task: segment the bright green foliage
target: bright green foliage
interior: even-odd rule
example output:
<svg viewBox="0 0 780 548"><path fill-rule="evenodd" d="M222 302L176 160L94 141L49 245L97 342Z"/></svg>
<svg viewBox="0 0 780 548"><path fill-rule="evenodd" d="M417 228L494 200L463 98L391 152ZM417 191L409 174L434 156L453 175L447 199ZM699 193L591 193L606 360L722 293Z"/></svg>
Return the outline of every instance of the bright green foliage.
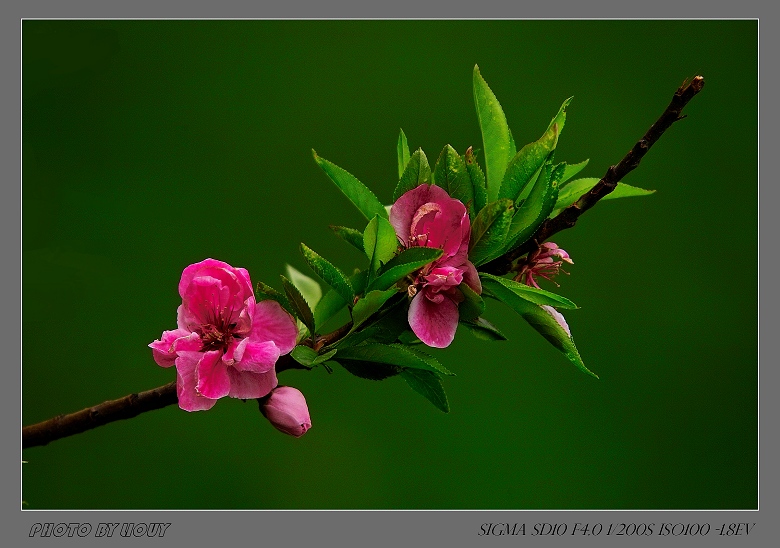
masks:
<svg viewBox="0 0 780 548"><path fill-rule="evenodd" d="M507 278L503 278L486 273L480 273L483 284L486 288L492 287L492 283L499 283L520 297L533 303L540 305L549 305L557 308L570 309L578 309L577 305L567 298L545 290L532 287Z"/></svg>
<svg viewBox="0 0 780 548"><path fill-rule="evenodd" d="M459 288L465 299L458 305L459 319L462 321L471 321L475 320L485 312L485 303L481 296L479 295L465 283L464 283L459 286Z"/></svg>
<svg viewBox="0 0 780 548"><path fill-rule="evenodd" d="M475 154L470 146L463 157L472 185L474 196L474 207L475 213L479 213L484 208L487 203L487 191L485 177L479 164L477 163Z"/></svg>
<svg viewBox="0 0 780 548"><path fill-rule="evenodd" d="M300 292L293 283L284 276L280 274L284 290L293 312L308 329L311 334L315 334L315 328L314 317L310 307Z"/></svg>
<svg viewBox="0 0 780 548"><path fill-rule="evenodd" d="M432 173L427 157L421 148L413 153L407 163L393 194L393 202L397 201L399 197L406 192L415 188L421 184L430 184Z"/></svg>
<svg viewBox="0 0 780 548"><path fill-rule="evenodd" d="M402 377L412 389L422 395L432 403L439 409L445 413L449 413L449 406L447 398L440 380L436 374L429 371L414 369L405 369L400 372Z"/></svg>
<svg viewBox="0 0 780 548"><path fill-rule="evenodd" d="M461 320L459 323L477 338L482 340L491 341L498 341L507 340L505 336L490 322L482 318L477 318L472 321L465 321Z"/></svg>
<svg viewBox="0 0 780 548"><path fill-rule="evenodd" d="M308 367L312 367L328 360L336 354L337 350L333 349L320 355L312 349L306 346L298 345L291 351L291 357L297 362Z"/></svg>
<svg viewBox="0 0 780 548"><path fill-rule="evenodd" d="M561 188L553 211L550 217L555 217L564 209L572 205L582 196L591 190L598 183L600 179L596 178L582 178L571 181ZM618 183L614 190L602 198L602 200L641 196L653 194L656 190L647 190L622 183Z"/></svg>
<svg viewBox="0 0 780 548"><path fill-rule="evenodd" d="M579 163L566 166L563 176L560 181L561 187L567 181L576 175L585 168L588 164L590 160L586 160Z"/></svg>
<svg viewBox="0 0 780 548"><path fill-rule="evenodd" d="M368 284L371 284L380 267L394 257L399 245L393 226L383 217L375 216L368 224L364 232L363 237L364 250L369 262Z"/></svg>
<svg viewBox="0 0 780 548"><path fill-rule="evenodd" d="M543 167L528 197L518 209L512 221L504 252L510 250L523 243L532 236L538 227L551 213L558 195L557 181L553 176L553 169L548 160ZM563 168L558 170L560 177L563 172Z"/></svg>
<svg viewBox="0 0 780 548"><path fill-rule="evenodd" d="M301 251L306 262L318 276L337 292L346 302L351 303L354 299L355 293L349 281L343 272L328 261L306 246L305 244L301 243Z"/></svg>
<svg viewBox="0 0 780 548"><path fill-rule="evenodd" d="M464 161L461 157L450 145L446 145L439 156L432 175L433 183L445 189L451 197L460 200L466 207L468 211L470 219L474 219L475 214L474 203L474 190L473 185Z"/></svg>
<svg viewBox="0 0 780 548"><path fill-rule="evenodd" d="M256 300L259 302L263 300L275 300L288 312L293 315L295 315L293 308L286 296L270 286L262 282L258 282L256 288Z"/></svg>
<svg viewBox="0 0 780 548"><path fill-rule="evenodd" d="M508 165L499 194L499 198L507 198L517 202L524 189L544 163L557 144L559 134L557 125L553 125L540 139L523 147L514 157Z"/></svg>
<svg viewBox="0 0 780 548"><path fill-rule="evenodd" d="M471 228L469 260L477 267L498 256L503 250L515 213L514 201L507 199L502 199L490 203L477 214Z"/></svg>
<svg viewBox="0 0 780 548"><path fill-rule="evenodd" d="M335 234L356 248L362 253L364 252L363 239L363 232L356 229L340 226L331 225L330 228Z"/></svg>
<svg viewBox="0 0 780 548"><path fill-rule="evenodd" d="M323 297L318 304L314 311L315 322L317 326L322 326L348 304L352 305L352 302L348 303L334 290L330 289ZM350 277L350 283L356 295L363 293L365 289L367 275L367 271L361 271Z"/></svg>
<svg viewBox="0 0 780 548"><path fill-rule="evenodd" d="M573 98L572 96L564 101L555 117L551 121L548 126L547 130L549 131L554 125L558 125L558 135L562 132L565 124L566 118L566 109L571 102Z"/></svg>
<svg viewBox="0 0 780 548"><path fill-rule="evenodd" d="M386 218L387 212L384 206L373 193L366 186L350 173L330 162L318 156L314 150L312 150L313 155L316 162L336 185L368 220L377 215Z"/></svg>
<svg viewBox="0 0 780 548"><path fill-rule="evenodd" d="M437 248L417 247L406 249L386 263L384 267L380 269L378 277L370 284L369 289L375 289L384 290L389 288L408 275L439 258L442 254L442 250Z"/></svg>
<svg viewBox="0 0 780 548"><path fill-rule="evenodd" d="M355 304L352 310L353 326L353 330L359 327L375 313L391 298L399 292L394 288L383 291L377 290L368 292L365 296L359 299Z"/></svg>
<svg viewBox="0 0 780 548"><path fill-rule="evenodd" d="M475 104L484 147L487 181L487 188L488 202L496 201L507 165L511 157L510 133L505 115L496 97L480 74L479 67L475 65L473 73L473 87Z"/></svg>
<svg viewBox="0 0 780 548"><path fill-rule="evenodd" d="M322 296L322 290L318 282L312 278L304 274L288 264L286 268L288 278L299 291L309 305L311 309L315 308Z"/></svg>
<svg viewBox="0 0 780 548"><path fill-rule="evenodd" d="M401 128L399 135L397 146L398 175L400 181L406 167L410 160L410 152L406 135Z"/></svg>

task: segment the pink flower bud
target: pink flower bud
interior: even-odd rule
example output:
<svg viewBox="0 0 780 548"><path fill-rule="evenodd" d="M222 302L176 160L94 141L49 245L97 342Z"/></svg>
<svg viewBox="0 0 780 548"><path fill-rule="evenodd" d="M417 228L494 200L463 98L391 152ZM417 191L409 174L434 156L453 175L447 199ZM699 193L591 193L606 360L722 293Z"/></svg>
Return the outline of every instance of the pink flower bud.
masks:
<svg viewBox="0 0 780 548"><path fill-rule="evenodd" d="M312 426L306 401L302 393L295 388L287 386L280 386L274 389L261 408L263 414L275 428L286 434L296 437L302 436Z"/></svg>

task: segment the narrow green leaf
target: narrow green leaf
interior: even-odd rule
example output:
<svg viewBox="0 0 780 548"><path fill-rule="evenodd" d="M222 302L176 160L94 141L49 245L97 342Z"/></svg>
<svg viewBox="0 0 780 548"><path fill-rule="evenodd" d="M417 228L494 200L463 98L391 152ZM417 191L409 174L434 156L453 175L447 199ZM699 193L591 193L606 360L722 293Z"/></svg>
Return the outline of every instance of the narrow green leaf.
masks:
<svg viewBox="0 0 780 548"><path fill-rule="evenodd" d="M493 280L485 280L490 286L491 293L521 316L538 332L569 359L572 363L582 371L594 377L599 378L585 366L570 335L548 310L521 297L499 283L489 283Z"/></svg>
<svg viewBox="0 0 780 548"><path fill-rule="evenodd" d="M562 132L565 124L566 118L566 109L569 105L573 99L573 97L570 97L563 102L559 110L555 116L551 121L548 126L547 130L549 131L554 125L558 125L558 135Z"/></svg>
<svg viewBox="0 0 780 548"><path fill-rule="evenodd" d="M486 273L480 273L484 288L489 290L493 284L497 283L508 289L520 297L535 304L553 306L557 308L572 309L578 309L577 305L570 300L564 297L542 289L538 289L515 281L510 279L503 278Z"/></svg>
<svg viewBox="0 0 780 548"><path fill-rule="evenodd" d="M454 375L428 354L416 349L409 348L401 344L389 344L370 343L339 350L339 359L367 361L390 364L405 368L421 369L445 375Z"/></svg>
<svg viewBox="0 0 780 548"><path fill-rule="evenodd" d="M363 232L358 230L342 226L330 225L330 229L338 236L356 248L362 253L364 252L363 239Z"/></svg>
<svg viewBox="0 0 780 548"><path fill-rule="evenodd" d="M388 289L406 276L439 258L442 254L442 250L437 248L416 247L406 249L385 264L379 275L368 288L383 290Z"/></svg>
<svg viewBox="0 0 780 548"><path fill-rule="evenodd" d="M256 288L256 298L257 302L264 300L275 300L286 310L291 314L295 315L293 308L285 295L272 287L262 282L258 282Z"/></svg>
<svg viewBox="0 0 780 548"><path fill-rule="evenodd" d="M507 167L498 197L507 198L517 202L522 192L549 155L556 147L559 133L557 124L545 132L540 139L523 147L512 159Z"/></svg>
<svg viewBox="0 0 780 548"><path fill-rule="evenodd" d="M479 339L489 341L494 341L507 340L505 336L491 323L483 318L477 318L472 321L462 321L458 322L462 325L476 337Z"/></svg>
<svg viewBox="0 0 780 548"><path fill-rule="evenodd" d="M382 380L397 375L401 372L400 368L392 365L375 362L368 362L356 360L342 360L341 357L337 363L350 373L360 378L371 380Z"/></svg>
<svg viewBox="0 0 780 548"><path fill-rule="evenodd" d="M508 128L509 136L509 158L512 158L516 153L517 152L516 145L513 135L510 128Z"/></svg>
<svg viewBox="0 0 780 548"><path fill-rule="evenodd" d="M464 154L463 159L472 184L474 196L474 207L475 213L479 213L484 208L487 203L487 191L485 178L481 168L477 162L474 152L470 146Z"/></svg>
<svg viewBox="0 0 780 548"><path fill-rule="evenodd" d="M318 276L337 292L347 302L352 302L355 296L355 292L346 276L343 272L328 261L302 243L301 244L301 251L306 262Z"/></svg>
<svg viewBox="0 0 780 548"><path fill-rule="evenodd" d="M397 201L399 197L406 192L415 188L421 184L430 184L431 176L431 169L427 157L420 147L411 156L402 174L393 194L393 202Z"/></svg>
<svg viewBox="0 0 780 548"><path fill-rule="evenodd" d="M339 340L339 341L333 345L342 349L348 347L358 345L380 334L381 330L375 325L364 328L358 331L354 331L350 333L345 337Z"/></svg>
<svg viewBox="0 0 780 548"><path fill-rule="evenodd" d="M515 209L513 201L508 199L502 199L487 204L477 215L472 225L470 241L469 259L475 266L479 266L498 256L503 249L515 214Z"/></svg>
<svg viewBox="0 0 780 548"><path fill-rule="evenodd" d="M553 211L550 217L555 217L564 209L572 205L582 196L588 192L599 182L600 178L582 178L571 181L561 188ZM602 200L623 198L628 197L645 196L655 193L655 190L647 190L622 183L618 183L615 189L610 193L605 196Z"/></svg>
<svg viewBox="0 0 780 548"><path fill-rule="evenodd" d="M373 192L355 177L343 169L328 161L318 156L314 150L312 150L314 158L317 163L326 174L367 219L373 218L374 216L387 217L387 213L384 206L373 193Z"/></svg>
<svg viewBox="0 0 780 548"><path fill-rule="evenodd" d="M370 264L368 278L368 284L370 285L380 267L394 256L397 250L399 245L395 231L389 221L382 217L375 216L368 224L364 232L364 250L368 259Z"/></svg>
<svg viewBox="0 0 780 548"><path fill-rule="evenodd" d="M402 176L407 165L410 160L410 152L406 135L401 128L399 135L397 146L398 172L399 180Z"/></svg>
<svg viewBox="0 0 780 548"><path fill-rule="evenodd" d="M448 144L444 148L440 154L436 164L432 175L432 179L435 184L445 189L451 197L460 200L466 207L469 213L470 219L473 219L475 214L474 203L474 189L464 161L454 148Z"/></svg>
<svg viewBox="0 0 780 548"><path fill-rule="evenodd" d="M353 326L353 330L360 326L382 307L389 299L399 292L395 288L384 291L375 290L369 292L356 302L352 310Z"/></svg>
<svg viewBox="0 0 780 548"><path fill-rule="evenodd" d="M563 175L563 168L554 170L550 164L546 162L528 197L517 210L512 222L503 252L508 251L523 243L532 236L538 227L549 215L553 210L558 194L557 178Z"/></svg>
<svg viewBox="0 0 780 548"><path fill-rule="evenodd" d="M569 180L574 176L584 169L588 164L590 160L586 160L576 164L566 166L563 176L561 179L560 184L561 188L563 187L565 182Z"/></svg>
<svg viewBox="0 0 780 548"><path fill-rule="evenodd" d="M294 313L303 323L309 330L311 334L315 334L315 326L313 314L309 305L300 292L293 283L284 276L280 275L285 293L289 301Z"/></svg>
<svg viewBox="0 0 780 548"><path fill-rule="evenodd" d="M323 297L318 304L314 311L315 324L322 327L330 319L348 304L351 306L352 302L347 303L336 291L331 289ZM350 283L356 294L362 293L365 289L367 275L367 271L361 271L350 277Z"/></svg>
<svg viewBox="0 0 780 548"><path fill-rule="evenodd" d="M464 283L459 286L459 288L465 299L458 305L459 319L462 321L472 321L476 319L485 312L485 303L481 296L476 293L471 287Z"/></svg>
<svg viewBox="0 0 780 548"><path fill-rule="evenodd" d="M297 362L308 367L312 367L328 360L334 356L338 352L334 349L320 355L312 349L306 346L298 345L291 351L291 357Z"/></svg>
<svg viewBox="0 0 780 548"><path fill-rule="evenodd" d="M488 202L496 201L507 165L511 157L510 150L510 136L506 117L496 97L480 74L479 67L475 65L473 73L473 87L476 110L482 136L485 155Z"/></svg>
<svg viewBox="0 0 780 548"><path fill-rule="evenodd" d="M417 369L404 369L400 373L403 378L412 389L426 398L438 408L445 413L449 413L449 406L446 395L440 380L436 374L431 372Z"/></svg>
<svg viewBox="0 0 780 548"><path fill-rule="evenodd" d="M311 309L315 308L322 296L322 289L317 281L299 271L287 263L286 270L288 278L299 291L306 301Z"/></svg>

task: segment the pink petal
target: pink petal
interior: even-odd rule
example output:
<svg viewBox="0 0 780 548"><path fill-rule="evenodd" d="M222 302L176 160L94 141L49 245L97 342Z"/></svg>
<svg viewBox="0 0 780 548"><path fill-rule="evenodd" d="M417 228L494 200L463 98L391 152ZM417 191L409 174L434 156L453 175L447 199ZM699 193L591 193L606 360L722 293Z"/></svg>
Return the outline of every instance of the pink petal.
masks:
<svg viewBox="0 0 780 548"><path fill-rule="evenodd" d="M220 351L212 350L203 354L196 368L197 372L197 383L196 388L199 393L208 398L217 399L228 395L230 388L230 380L227 371L228 367L221 359L221 355Z"/></svg>
<svg viewBox="0 0 780 548"><path fill-rule="evenodd" d="M300 391L292 387L282 386L275 388L270 397L263 405L262 412L275 428L289 435L300 437L311 428L311 420L305 398Z"/></svg>
<svg viewBox="0 0 780 548"><path fill-rule="evenodd" d="M541 308L545 310L560 326L567 334L571 339L571 334L570 329L563 315L554 308L548 305L541 305Z"/></svg>
<svg viewBox="0 0 780 548"><path fill-rule="evenodd" d="M279 349L273 341L255 342L251 340L245 340L246 342L242 341L241 350L241 356L237 351L235 354L235 360L234 368L239 371L249 371L255 373L264 373L273 368L280 354Z"/></svg>
<svg viewBox="0 0 780 548"><path fill-rule="evenodd" d="M228 375L230 379L230 390L228 396L233 398L248 399L264 397L274 389L278 384L275 369L271 369L265 373L254 373L246 371L242 372L235 370L235 368L228 368Z"/></svg>
<svg viewBox="0 0 780 548"><path fill-rule="evenodd" d="M445 190L439 187L433 185L423 184L405 193L392 205L389 217L389 221L394 228L399 239L407 247L410 234L410 228L414 217L420 207L427 203L437 203L451 199Z"/></svg>
<svg viewBox="0 0 780 548"><path fill-rule="evenodd" d="M196 389L197 379L196 369L201 357L201 353L197 352L184 352L176 359L177 379L177 392L179 407L186 411L192 411L207 410L213 407L217 400L207 398L198 393Z"/></svg>
<svg viewBox="0 0 780 548"><path fill-rule="evenodd" d="M197 324L203 324L214 323L221 310L230 306L232 298L230 288L226 286L218 279L206 276L198 276L188 285L183 296L183 303L186 309L185 318L190 313Z"/></svg>
<svg viewBox="0 0 780 548"><path fill-rule="evenodd" d="M463 282L478 294L482 294L482 287L477 270L470 261L467 261L459 267L463 270Z"/></svg>
<svg viewBox="0 0 780 548"><path fill-rule="evenodd" d="M294 348L298 332L296 323L292 316L281 307L276 301L265 300L255 304L252 316L252 333L250 339L257 342L272 341L278 348L281 355L287 354Z"/></svg>
<svg viewBox="0 0 780 548"><path fill-rule="evenodd" d="M244 299L250 294L253 294L251 285L248 274L244 269L235 269L227 263L209 258L197 263L190 265L184 269L179 285L179 294L184 298L187 288L194 278L204 274L219 279L224 283L228 283L229 278L235 280L236 289L241 288L248 292ZM236 271L242 271L240 275L236 275Z"/></svg>
<svg viewBox="0 0 780 548"><path fill-rule="evenodd" d="M459 316L457 304L448 298L442 298L439 303L434 302L425 297L426 288L423 288L413 299L410 305L408 316L409 323L412 330L421 341L431 347L442 348L449 346L454 338L457 327ZM437 293L436 297L445 297L442 295Z"/></svg>
<svg viewBox="0 0 780 548"><path fill-rule="evenodd" d="M174 365L177 355L173 345L177 339L190 335L190 332L182 329L165 331L159 340L154 341L148 345L153 351L153 357L157 364L163 367L169 367Z"/></svg>

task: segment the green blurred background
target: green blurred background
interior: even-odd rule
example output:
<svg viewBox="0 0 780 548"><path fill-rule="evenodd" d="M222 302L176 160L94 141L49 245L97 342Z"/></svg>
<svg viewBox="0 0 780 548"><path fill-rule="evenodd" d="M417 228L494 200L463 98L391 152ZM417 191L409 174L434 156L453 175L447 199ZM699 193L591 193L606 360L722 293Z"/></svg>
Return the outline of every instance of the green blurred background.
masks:
<svg viewBox="0 0 780 548"><path fill-rule="evenodd" d="M458 376L444 380L452 410L445 416L398 378L376 383L353 377L343 370L286 371L279 380L302 389L309 403L314 428L300 440L284 436L261 417L254 402L224 399L210 412L187 413L173 406L22 452L24 508L530 509L581 508L757 508L757 21L23 21L23 302L22 423L27 424L172 381L175 372L156 366L146 345L175 324L178 279L184 266L210 256L249 269L253 280L277 285L286 262L306 272L297 248L302 240L346 270L362 264L360 255L326 229L330 223L362 228L365 222L312 161L311 149L355 174L387 204L397 179L395 145L399 128L434 161L447 142L460 151L481 145L470 83L475 62L502 103L518 145L537 139L564 99L574 96L556 159L572 162L591 159L582 176L599 177L642 136L686 77L704 74L707 86L625 182L659 191L650 197L599 203L574 228L553 238L575 259L559 290L582 308L566 314L581 354L600 382L580 373L521 319L493 301L487 315L511 340L487 344L464 332L437 357Z"/></svg>

